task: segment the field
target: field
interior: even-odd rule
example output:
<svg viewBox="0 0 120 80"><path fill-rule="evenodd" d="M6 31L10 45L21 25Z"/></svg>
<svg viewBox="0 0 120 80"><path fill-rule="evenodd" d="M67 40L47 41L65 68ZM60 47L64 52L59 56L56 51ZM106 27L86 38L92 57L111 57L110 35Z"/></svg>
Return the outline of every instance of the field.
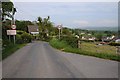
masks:
<svg viewBox="0 0 120 80"><path fill-rule="evenodd" d="M91 42L82 42L81 45L81 50L86 51L92 52L101 53L112 54L116 54L116 47L108 45L96 45L95 43Z"/></svg>
<svg viewBox="0 0 120 80"><path fill-rule="evenodd" d="M111 60L120 61L120 55L116 54L116 48L114 46L104 45L95 45L95 43L88 42L90 43L86 42L82 42L81 45L81 49L77 48L74 48L69 45L64 41L61 41L57 39L53 39L50 41L50 45L53 47L63 51L68 52L74 53L82 55L92 56L100 58L107 59Z"/></svg>

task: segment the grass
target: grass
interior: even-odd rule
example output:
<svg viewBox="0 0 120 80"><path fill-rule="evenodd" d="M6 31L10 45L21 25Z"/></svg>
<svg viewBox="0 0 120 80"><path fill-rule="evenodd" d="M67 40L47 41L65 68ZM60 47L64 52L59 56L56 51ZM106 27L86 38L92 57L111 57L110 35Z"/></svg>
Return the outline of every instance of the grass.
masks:
<svg viewBox="0 0 120 80"><path fill-rule="evenodd" d="M113 51L114 53L114 49L110 54L108 50L107 54L106 51L103 51L106 50L107 46L104 46L102 49L105 47L105 49L102 51L98 53L95 51L97 49L93 50L90 50L93 48L90 46L94 46L94 45L90 43L91 44L87 43L84 43L82 44L83 48L82 49L74 48L70 47L65 41L59 41L59 40L54 38L54 39L51 40L50 43L51 46L58 49L63 51L68 52L79 54L83 55L92 56L100 58L107 59L111 60L120 61L120 55L114 54ZM97 48L98 50L102 48L100 47ZM112 48L111 46L110 48ZM86 49L83 49L84 48Z"/></svg>
<svg viewBox="0 0 120 80"><path fill-rule="evenodd" d="M67 44L65 41L59 41L58 39L54 38L50 41L50 43L51 45L58 49L61 49L71 47L68 45Z"/></svg>
<svg viewBox="0 0 120 80"><path fill-rule="evenodd" d="M4 48L2 51L2 60L6 58L12 54L19 49L26 45L27 44L10 44L5 47Z"/></svg>
<svg viewBox="0 0 120 80"><path fill-rule="evenodd" d="M91 42L82 42L81 45L81 49L85 51L93 52L100 53L112 54L116 54L116 50L115 46L105 45L96 45L95 43Z"/></svg>

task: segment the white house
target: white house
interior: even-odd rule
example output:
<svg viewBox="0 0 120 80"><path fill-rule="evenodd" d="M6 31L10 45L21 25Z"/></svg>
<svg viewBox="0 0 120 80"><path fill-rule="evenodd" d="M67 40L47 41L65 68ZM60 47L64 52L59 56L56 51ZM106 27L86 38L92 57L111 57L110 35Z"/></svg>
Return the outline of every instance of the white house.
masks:
<svg viewBox="0 0 120 80"><path fill-rule="evenodd" d="M39 34L39 31L38 26L32 25L28 25L28 32L33 35Z"/></svg>
<svg viewBox="0 0 120 80"><path fill-rule="evenodd" d="M118 39L114 41L117 43L120 43L120 39Z"/></svg>
<svg viewBox="0 0 120 80"><path fill-rule="evenodd" d="M90 37L92 38L87 39L92 41L96 39L95 37L94 37Z"/></svg>
<svg viewBox="0 0 120 80"><path fill-rule="evenodd" d="M34 39L39 39L39 37L37 36L39 33L39 29L37 25L28 25L28 30L29 34L33 35L34 37Z"/></svg>

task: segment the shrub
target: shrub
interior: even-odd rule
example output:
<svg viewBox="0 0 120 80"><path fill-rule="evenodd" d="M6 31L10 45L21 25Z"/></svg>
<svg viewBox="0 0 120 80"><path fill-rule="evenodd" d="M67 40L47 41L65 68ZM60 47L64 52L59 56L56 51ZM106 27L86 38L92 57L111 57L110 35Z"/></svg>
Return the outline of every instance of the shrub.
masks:
<svg viewBox="0 0 120 80"><path fill-rule="evenodd" d="M52 38L53 37L47 37L46 36L45 41L49 42Z"/></svg>
<svg viewBox="0 0 120 80"><path fill-rule="evenodd" d="M68 44L64 41L61 41L55 38L54 38L50 40L50 44L53 46L54 46L58 49L62 49L66 47L69 47L69 45L66 45Z"/></svg>
<svg viewBox="0 0 120 80"><path fill-rule="evenodd" d="M77 48L78 46L78 39L74 37L65 36L60 38L62 39L60 40L66 41L67 44L74 48Z"/></svg>
<svg viewBox="0 0 120 80"><path fill-rule="evenodd" d="M110 44L109 42L109 45L114 46L120 46L120 43L111 42Z"/></svg>
<svg viewBox="0 0 120 80"><path fill-rule="evenodd" d="M2 46L6 46L6 45L10 44L10 42L7 38L6 40L2 40Z"/></svg>
<svg viewBox="0 0 120 80"><path fill-rule="evenodd" d="M28 43L32 41L32 35L29 34L24 31L18 30L17 32L16 39L16 43L20 44L23 43Z"/></svg>
<svg viewBox="0 0 120 80"><path fill-rule="evenodd" d="M16 37L16 43L20 44L24 43L23 42L21 35L17 34Z"/></svg>
<svg viewBox="0 0 120 80"><path fill-rule="evenodd" d="M21 36L24 43L28 43L32 41L32 36L31 35L27 33L23 33Z"/></svg>
<svg viewBox="0 0 120 80"><path fill-rule="evenodd" d="M88 42L94 42L94 40L83 40L81 41Z"/></svg>
<svg viewBox="0 0 120 80"><path fill-rule="evenodd" d="M25 31L17 30L17 34L22 35L20 34L27 33Z"/></svg>

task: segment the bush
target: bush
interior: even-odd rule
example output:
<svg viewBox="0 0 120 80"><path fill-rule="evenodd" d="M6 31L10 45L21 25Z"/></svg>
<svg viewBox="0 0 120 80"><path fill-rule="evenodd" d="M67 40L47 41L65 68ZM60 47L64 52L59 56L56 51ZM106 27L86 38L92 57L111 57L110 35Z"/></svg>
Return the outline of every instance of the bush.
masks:
<svg viewBox="0 0 120 80"><path fill-rule="evenodd" d="M32 41L32 35L29 34L24 31L18 30L17 32L16 39L16 43L20 44L23 43L28 43Z"/></svg>
<svg viewBox="0 0 120 80"><path fill-rule="evenodd" d="M94 40L83 40L81 41L88 42L94 42Z"/></svg>
<svg viewBox="0 0 120 80"><path fill-rule="evenodd" d="M27 33L23 33L21 36L24 43L28 43L32 41L32 36L31 35Z"/></svg>
<svg viewBox="0 0 120 80"><path fill-rule="evenodd" d="M27 33L25 31L17 30L17 34L22 35L23 33Z"/></svg>
<svg viewBox="0 0 120 80"><path fill-rule="evenodd" d="M60 38L62 39L60 40L66 41L67 44L74 48L77 48L78 46L78 39L74 37L65 36Z"/></svg>
<svg viewBox="0 0 120 80"><path fill-rule="evenodd" d="M54 38L50 40L50 44L54 47L56 47L58 49L62 49L70 46L66 43L66 41L61 40L63 41L61 41L55 38Z"/></svg>
<svg viewBox="0 0 120 80"><path fill-rule="evenodd" d="M53 38L51 37L46 37L44 41L50 42L49 41Z"/></svg>
<svg viewBox="0 0 120 80"><path fill-rule="evenodd" d="M7 38L6 40L2 40L2 46L6 46L6 45L10 44L10 42Z"/></svg>
<svg viewBox="0 0 120 80"><path fill-rule="evenodd" d="M23 42L21 35L17 34L16 37L16 43L20 44L24 43Z"/></svg>
<svg viewBox="0 0 120 80"><path fill-rule="evenodd" d="M113 43L109 43L109 45L114 46L120 46L120 43L111 42Z"/></svg>

